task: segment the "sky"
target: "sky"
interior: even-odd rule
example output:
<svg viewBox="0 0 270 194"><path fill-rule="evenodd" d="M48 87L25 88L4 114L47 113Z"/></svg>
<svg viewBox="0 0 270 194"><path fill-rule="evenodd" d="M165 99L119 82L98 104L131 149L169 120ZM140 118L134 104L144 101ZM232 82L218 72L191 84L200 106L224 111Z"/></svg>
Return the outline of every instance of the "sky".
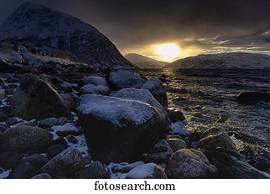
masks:
<svg viewBox="0 0 270 194"><path fill-rule="evenodd" d="M34 2L42 4L54 9L66 12L94 26L109 38L118 48L124 54L132 52L152 57L161 60L161 56L157 54L156 49L158 45L167 44L174 44L180 47L180 53L179 58L205 53L213 53L239 51L251 52L270 53L270 0L75 0L35 0ZM0 0L0 21L2 20L24 1L18 0Z"/></svg>

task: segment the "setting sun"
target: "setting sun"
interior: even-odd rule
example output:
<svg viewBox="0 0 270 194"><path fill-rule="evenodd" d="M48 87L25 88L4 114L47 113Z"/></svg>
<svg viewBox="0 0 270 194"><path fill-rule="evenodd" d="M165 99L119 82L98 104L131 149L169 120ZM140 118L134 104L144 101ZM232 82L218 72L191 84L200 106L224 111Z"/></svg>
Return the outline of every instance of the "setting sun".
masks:
<svg viewBox="0 0 270 194"><path fill-rule="evenodd" d="M168 43L164 44L161 44L156 46L156 52L160 57L161 59L165 61L170 62L177 58L181 54L181 50L179 46L177 44L173 43Z"/></svg>

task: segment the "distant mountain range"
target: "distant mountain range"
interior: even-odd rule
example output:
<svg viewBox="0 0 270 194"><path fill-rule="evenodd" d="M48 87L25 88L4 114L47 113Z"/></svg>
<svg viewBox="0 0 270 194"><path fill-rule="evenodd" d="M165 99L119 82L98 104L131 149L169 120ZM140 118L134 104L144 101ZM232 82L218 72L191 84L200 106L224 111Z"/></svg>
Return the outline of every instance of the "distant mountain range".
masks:
<svg viewBox="0 0 270 194"><path fill-rule="evenodd" d="M44 6L37 4L28 2L23 4L0 25L0 41L2 42L14 43L28 47L34 48L40 50L45 55L53 57L58 56L68 58L72 60L89 64L97 68L107 68L123 66L129 66L130 64L121 54L109 39L107 38L94 27L76 18L61 12L52 10Z"/></svg>
<svg viewBox="0 0 270 194"><path fill-rule="evenodd" d="M164 67L172 70L185 69L266 69L270 68L270 56L268 55L260 54L246 53L238 52L234 52L232 53L210 54L206 54L193 57L190 57L178 60L172 63L169 64Z"/></svg>
<svg viewBox="0 0 270 194"><path fill-rule="evenodd" d="M144 69L156 69L161 68L168 64L167 62L155 60L151 58L137 54L133 53L131 53L124 56L135 66Z"/></svg>

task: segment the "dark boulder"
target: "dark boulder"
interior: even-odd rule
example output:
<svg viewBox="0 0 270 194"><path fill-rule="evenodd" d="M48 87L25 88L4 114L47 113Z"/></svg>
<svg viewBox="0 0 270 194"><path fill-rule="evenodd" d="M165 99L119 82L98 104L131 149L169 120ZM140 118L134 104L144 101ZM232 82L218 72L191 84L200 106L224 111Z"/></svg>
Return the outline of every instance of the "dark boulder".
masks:
<svg viewBox="0 0 270 194"><path fill-rule="evenodd" d="M40 119L44 119L50 117L61 117L69 115L67 109L64 104L62 99L58 93L47 81L32 75L28 75L24 80L16 91L12 99L12 103L14 107L14 115L19 116L26 119L31 119L35 118Z"/></svg>
<svg viewBox="0 0 270 194"><path fill-rule="evenodd" d="M254 104L258 102L259 101L270 102L270 93L262 92L244 92L246 93L242 93L238 96L237 101L242 104Z"/></svg>
<svg viewBox="0 0 270 194"><path fill-rule="evenodd" d="M133 161L141 157L143 153L147 152L153 145L158 142L163 134L167 129L168 121L166 115L162 112L149 104L135 100L125 99L96 95L85 95L80 98L79 105L77 109L80 123L85 134L88 145L92 152L93 158L105 162L118 161Z"/></svg>

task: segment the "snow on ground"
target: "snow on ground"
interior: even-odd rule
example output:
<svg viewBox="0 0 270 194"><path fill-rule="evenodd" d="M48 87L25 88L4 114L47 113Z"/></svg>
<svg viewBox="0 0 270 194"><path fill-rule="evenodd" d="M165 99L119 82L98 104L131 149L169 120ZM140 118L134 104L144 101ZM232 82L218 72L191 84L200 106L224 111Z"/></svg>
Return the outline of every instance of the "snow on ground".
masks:
<svg viewBox="0 0 270 194"><path fill-rule="evenodd" d="M171 123L169 127L170 128L172 133L175 134L182 136L189 136L190 134L190 132L188 131L186 126L184 122L180 121L176 121L178 122Z"/></svg>
<svg viewBox="0 0 270 194"><path fill-rule="evenodd" d="M54 132L65 131L80 131L80 129L76 127L73 123L65 123L67 124L54 126L53 125L52 129Z"/></svg>
<svg viewBox="0 0 270 194"><path fill-rule="evenodd" d="M11 171L12 170L5 170L0 168L0 179L3 179L8 177Z"/></svg>

